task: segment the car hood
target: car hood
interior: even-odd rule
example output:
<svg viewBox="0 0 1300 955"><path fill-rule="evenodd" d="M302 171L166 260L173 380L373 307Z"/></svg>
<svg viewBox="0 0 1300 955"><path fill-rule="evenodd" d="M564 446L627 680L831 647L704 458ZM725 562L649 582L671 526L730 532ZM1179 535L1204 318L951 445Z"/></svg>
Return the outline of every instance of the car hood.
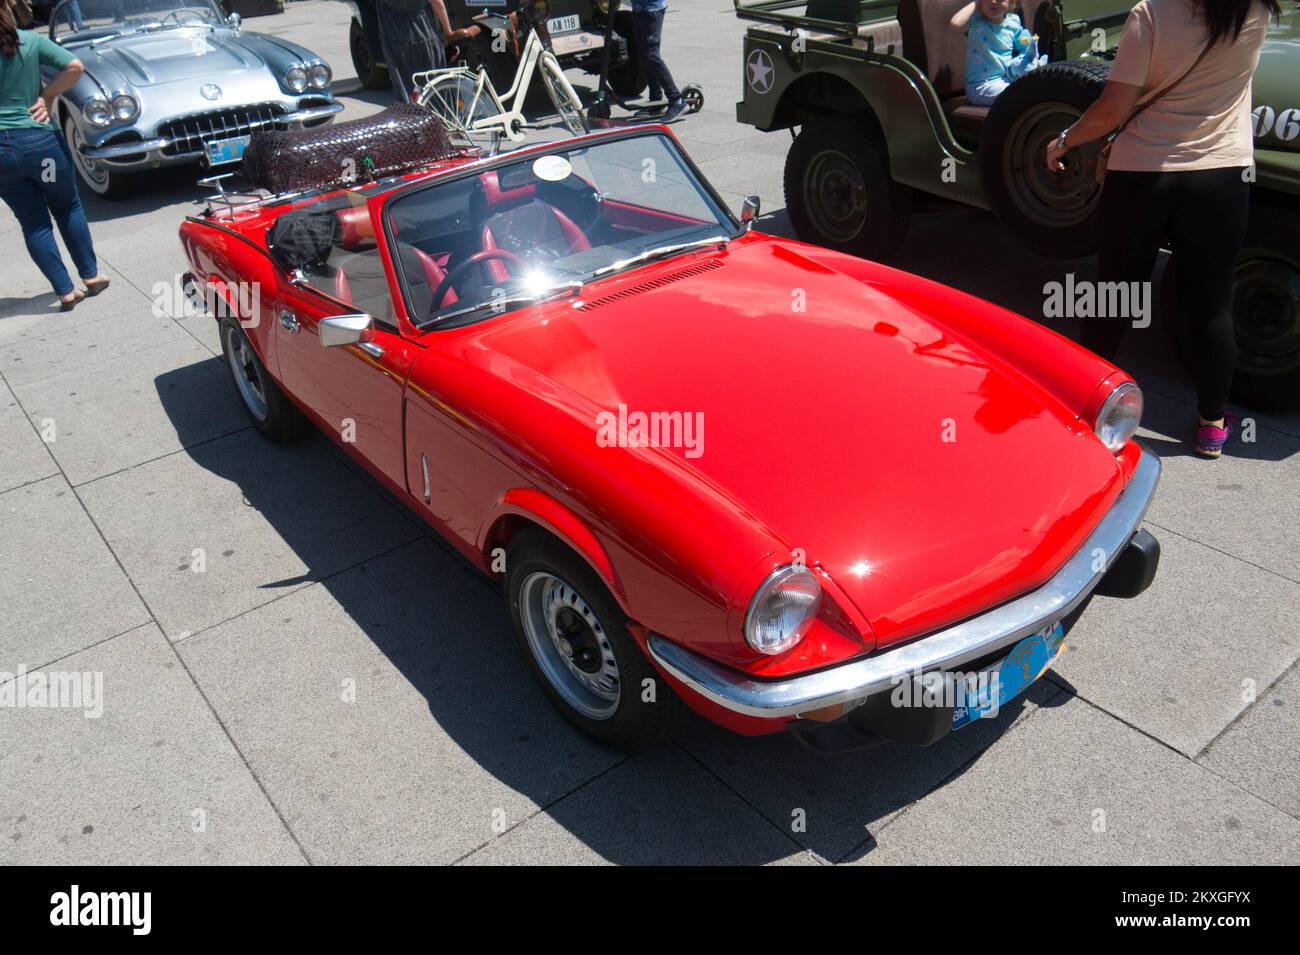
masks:
<svg viewBox="0 0 1300 955"><path fill-rule="evenodd" d="M106 64L135 86L146 87L200 77L219 78L225 74L263 68L264 60L236 34L197 28L179 28L120 36L91 48L76 51L93 76L99 63Z"/></svg>
<svg viewBox="0 0 1300 955"><path fill-rule="evenodd" d="M727 252L702 254L588 293L583 306L563 302L536 318L496 323L478 336L473 352L499 374L518 364L552 382L559 403L609 438L618 419L635 428L634 412L680 412L698 426L693 435L681 430L681 447L661 449L663 467L688 469L773 533L777 549L799 550L825 569L871 623L878 645L893 642L1008 599L1049 578L1078 546L1123 485L1117 460L1058 399L997 358L959 340L937 316L920 315L879 290L802 254L798 243L750 238L732 243Z"/></svg>

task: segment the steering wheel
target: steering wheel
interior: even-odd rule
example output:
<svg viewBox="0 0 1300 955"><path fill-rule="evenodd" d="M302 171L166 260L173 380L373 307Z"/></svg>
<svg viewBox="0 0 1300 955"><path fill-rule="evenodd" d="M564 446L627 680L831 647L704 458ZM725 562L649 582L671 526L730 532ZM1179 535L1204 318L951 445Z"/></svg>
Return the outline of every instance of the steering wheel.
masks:
<svg viewBox="0 0 1300 955"><path fill-rule="evenodd" d="M181 16L185 15L203 24L208 22L205 16L197 10L190 8L179 8L166 14L161 18L160 22L165 23L169 19L174 19L178 27L184 25L181 20Z"/></svg>
<svg viewBox="0 0 1300 955"><path fill-rule="evenodd" d="M441 308L448 291L453 287L454 281L470 268L492 260L500 260L514 263L521 266L525 263L515 254L505 249L484 249L471 254L467 259L454 267L447 273L434 292L432 299L431 313L437 311Z"/></svg>

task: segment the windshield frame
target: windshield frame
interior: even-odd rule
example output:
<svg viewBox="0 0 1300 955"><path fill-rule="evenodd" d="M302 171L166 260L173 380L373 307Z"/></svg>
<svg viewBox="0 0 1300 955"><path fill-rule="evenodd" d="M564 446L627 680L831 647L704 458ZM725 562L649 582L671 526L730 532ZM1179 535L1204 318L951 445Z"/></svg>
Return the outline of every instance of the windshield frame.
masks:
<svg viewBox="0 0 1300 955"><path fill-rule="evenodd" d="M105 25L75 29L68 15L70 0L55 0L50 9L47 34L50 39L61 44L82 34L95 33L99 40L129 34L135 31L129 23ZM181 27L210 29L228 27L229 21L220 4L213 0L174 0L170 10L163 9L140 12L139 19L155 14L160 17L176 10L207 8L213 18L201 25L193 21L163 24L159 29L173 29ZM79 8L83 20L96 17L94 9L99 4L106 9L114 4L112 0L79 0ZM89 15L81 8L83 4L93 11ZM156 0L160 8L166 0ZM61 32L56 33L56 27L61 25ZM63 14L56 18L55 13Z"/></svg>
<svg viewBox="0 0 1300 955"><path fill-rule="evenodd" d="M547 155L594 147L602 143L646 137L657 137L690 174L703 195L705 203L720 221L730 226L730 232L717 241L730 241L746 233L745 228L667 127L642 127L610 133L603 132L528 147L459 166L453 171L394 190L384 198L381 213L381 226L397 286L402 298L402 314L417 337L441 330L465 327L466 321L446 324L414 315L411 306L412 297L407 284L406 274L394 252L396 238L393 229L391 205L395 200L506 166ZM555 296L543 292L537 302L522 304L521 309L544 302ZM484 308L493 317L516 312L518 308L493 313L485 303ZM591 279L598 282L614 277L626 268ZM555 288L559 291L567 283L560 280Z"/></svg>

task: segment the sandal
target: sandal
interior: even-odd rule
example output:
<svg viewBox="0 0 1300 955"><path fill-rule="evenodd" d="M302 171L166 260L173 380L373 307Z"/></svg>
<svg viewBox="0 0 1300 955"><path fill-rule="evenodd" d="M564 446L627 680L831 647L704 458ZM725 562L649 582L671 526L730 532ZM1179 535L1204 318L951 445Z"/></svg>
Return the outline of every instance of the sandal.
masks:
<svg viewBox="0 0 1300 955"><path fill-rule="evenodd" d="M1224 415L1224 427L1219 427L1212 424L1200 424L1195 450L1196 454L1208 458L1220 458L1224 446L1231 433L1232 417Z"/></svg>
<svg viewBox="0 0 1300 955"><path fill-rule="evenodd" d="M78 303L82 301L87 296L79 290L74 290L71 298L65 299L60 297L60 311L64 312L68 312L74 309Z"/></svg>
<svg viewBox="0 0 1300 955"><path fill-rule="evenodd" d="M96 279L89 280L84 283L86 294L93 297L103 292L110 284L111 279L105 275Z"/></svg>

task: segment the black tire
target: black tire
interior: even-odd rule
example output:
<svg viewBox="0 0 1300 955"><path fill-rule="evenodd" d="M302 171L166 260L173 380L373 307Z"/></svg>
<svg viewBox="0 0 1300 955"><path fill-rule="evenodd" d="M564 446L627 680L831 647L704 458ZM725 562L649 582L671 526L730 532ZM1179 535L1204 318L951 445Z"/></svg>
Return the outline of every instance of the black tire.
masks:
<svg viewBox="0 0 1300 955"><path fill-rule="evenodd" d="M1234 327L1237 346L1237 358L1231 397L1239 405L1261 411L1288 412L1300 410L1300 210L1279 205L1261 203L1252 205L1245 242L1237 263L1233 297ZM1177 307L1176 276L1177 254L1176 248L1164 272L1160 297L1161 321L1174 348L1186 365L1182 315Z"/></svg>
<svg viewBox="0 0 1300 955"><path fill-rule="evenodd" d="M349 31L349 44L352 61L361 84L366 90L380 90L390 87L391 83L387 68L379 64L365 31L358 19L352 18Z"/></svg>
<svg viewBox="0 0 1300 955"><path fill-rule="evenodd" d="M516 638L531 670L556 708L574 727L601 744L627 753L640 750L665 740L680 728L691 712L661 676L654 670L628 630L626 617L599 577L573 551L540 528L528 528L515 535L508 548L506 591ZM619 697L612 714L596 719L580 711L561 694L532 649L523 619L523 592L527 581L537 575L550 575L560 580L595 614L597 639L604 637L617 665ZM646 702L643 698L647 679L654 682L654 701Z"/></svg>
<svg viewBox="0 0 1300 955"><path fill-rule="evenodd" d="M1110 67L1105 63L1067 59L1035 70L1014 81L996 100L983 127L978 152L981 179L985 196L994 215L1026 248L1052 257L1074 258L1094 253L1098 248L1100 186L1095 179L1100 140L1075 149L1067 156L1065 173L1049 172L1044 161L1046 145L1100 96Z"/></svg>
<svg viewBox="0 0 1300 955"><path fill-rule="evenodd" d="M815 118L804 125L788 152L784 172L784 192L788 215L799 239L868 259L885 260L896 250L906 236L912 208L912 191L892 180L885 138L872 118L837 116Z"/></svg>
<svg viewBox="0 0 1300 955"><path fill-rule="evenodd" d="M276 443L292 443L305 432L305 422L301 414L269 374L238 322L229 317L223 317L219 326L224 361L239 400L255 429L264 436ZM265 402L265 409L261 414L246 395L247 393L236 376L237 363L247 368L248 379L260 390ZM246 365L235 352L242 344L244 358L250 359Z"/></svg>
<svg viewBox="0 0 1300 955"><path fill-rule="evenodd" d="M623 65L609 70L609 87L622 99L631 99L640 95L648 87L648 77L639 55L632 26L633 20L631 13L627 11L620 11L615 18L615 30L626 40L628 57Z"/></svg>

